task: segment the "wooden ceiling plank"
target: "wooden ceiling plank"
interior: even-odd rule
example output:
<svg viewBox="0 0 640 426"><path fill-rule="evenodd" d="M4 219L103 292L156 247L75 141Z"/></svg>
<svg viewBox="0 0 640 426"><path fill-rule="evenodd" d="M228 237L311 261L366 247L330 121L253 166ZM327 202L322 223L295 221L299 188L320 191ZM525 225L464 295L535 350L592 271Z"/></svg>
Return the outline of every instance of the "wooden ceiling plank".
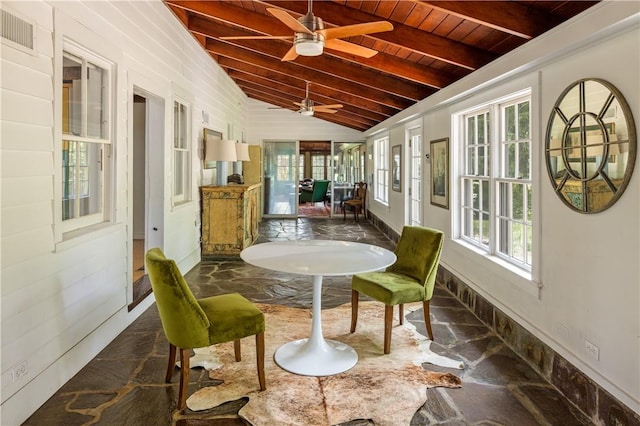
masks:
<svg viewBox="0 0 640 426"><path fill-rule="evenodd" d="M463 19L472 21L485 26L528 40L541 34L562 22L562 19L538 9L525 6L516 2L494 1L450 1L412 0L419 3L423 3L447 13L455 15Z"/></svg>

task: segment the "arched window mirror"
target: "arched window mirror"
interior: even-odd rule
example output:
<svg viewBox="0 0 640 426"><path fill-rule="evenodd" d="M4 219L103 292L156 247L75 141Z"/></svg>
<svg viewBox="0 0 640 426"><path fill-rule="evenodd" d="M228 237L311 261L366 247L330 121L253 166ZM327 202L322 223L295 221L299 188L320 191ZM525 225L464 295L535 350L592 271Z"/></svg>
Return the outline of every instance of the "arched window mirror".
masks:
<svg viewBox="0 0 640 426"><path fill-rule="evenodd" d="M545 148L547 169L553 186L560 199L572 209L582 213L595 213L603 211L612 206L622 194L631 178L635 162L636 152L636 131L631 111L622 94L612 85L606 81L597 79L581 79L570 85L559 97L553 109L547 127Z"/></svg>

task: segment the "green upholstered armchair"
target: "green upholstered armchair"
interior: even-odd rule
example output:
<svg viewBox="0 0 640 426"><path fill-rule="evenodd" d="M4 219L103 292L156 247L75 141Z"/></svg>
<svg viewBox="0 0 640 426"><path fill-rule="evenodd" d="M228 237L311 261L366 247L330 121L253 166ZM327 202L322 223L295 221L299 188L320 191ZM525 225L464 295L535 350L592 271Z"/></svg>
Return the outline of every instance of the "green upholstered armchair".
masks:
<svg viewBox="0 0 640 426"><path fill-rule="evenodd" d="M403 303L423 301L423 306L425 323L430 339L434 339L430 320L429 303L434 291L435 281L443 243L444 235L441 231L419 226L405 226L395 250L397 258L396 262L384 271L373 272L354 275L352 279L352 310L351 333L355 332L358 313L358 301L360 292L385 304L385 317L384 354L390 353L391 330L393 315L393 306L399 305L399 314L400 324L403 323L404 314Z"/></svg>
<svg viewBox="0 0 640 426"><path fill-rule="evenodd" d="M307 190L303 189L300 193L299 200L300 203L305 202L310 202L314 203L316 202L325 201L328 188L329 182L328 180L315 180L311 190Z"/></svg>
<svg viewBox="0 0 640 426"><path fill-rule="evenodd" d="M169 359L165 382L170 383L174 370L176 354L176 348L180 348L180 358L181 376L178 400L178 409L185 408L189 374L189 358L191 349L204 347L225 342L234 341L235 361L241 361L240 338L256 335L257 366L260 389L266 389L264 370L264 341L265 321L263 313L248 300L239 294L235 293L196 299L185 281L174 260L167 259L159 248L153 248L146 253L146 265L164 331L170 345Z"/></svg>

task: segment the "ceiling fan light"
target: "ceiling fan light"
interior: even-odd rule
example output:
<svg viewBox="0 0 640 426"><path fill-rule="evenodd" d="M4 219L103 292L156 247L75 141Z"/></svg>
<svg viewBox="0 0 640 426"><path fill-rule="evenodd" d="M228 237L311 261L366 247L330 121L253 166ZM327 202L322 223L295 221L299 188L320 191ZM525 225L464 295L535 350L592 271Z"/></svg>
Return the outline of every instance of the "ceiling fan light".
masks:
<svg viewBox="0 0 640 426"><path fill-rule="evenodd" d="M304 110L300 111L300 114L304 116L313 116L314 114L314 113L313 109L306 109L308 110Z"/></svg>
<svg viewBox="0 0 640 426"><path fill-rule="evenodd" d="M320 56L323 52L324 42L319 40L300 40L295 44L295 48L296 52L299 56Z"/></svg>

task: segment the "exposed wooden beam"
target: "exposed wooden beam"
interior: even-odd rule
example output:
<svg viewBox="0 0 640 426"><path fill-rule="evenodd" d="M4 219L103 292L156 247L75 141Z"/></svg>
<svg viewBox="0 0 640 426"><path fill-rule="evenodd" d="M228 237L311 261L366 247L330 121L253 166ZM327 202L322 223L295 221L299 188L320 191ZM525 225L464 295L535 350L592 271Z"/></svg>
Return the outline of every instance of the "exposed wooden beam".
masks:
<svg viewBox="0 0 640 426"><path fill-rule="evenodd" d="M541 34L561 23L561 19L543 11L516 2L494 1L450 1L412 0L418 3L422 3L439 10L518 37L528 40Z"/></svg>
<svg viewBox="0 0 640 426"><path fill-rule="evenodd" d="M287 78L291 81L287 82L283 79L275 80L268 78L264 78L255 74L231 69L227 69L227 73L238 85L240 81L252 83L271 88L288 95L294 96L298 102L306 97L305 82L291 77ZM313 84L310 90L309 96L315 103L325 105L339 103L344 105L343 110L365 118L379 122L389 117L388 116L355 106L344 101L339 97L337 92L329 90L318 84ZM331 97L325 96L330 93Z"/></svg>
<svg viewBox="0 0 640 426"><path fill-rule="evenodd" d="M294 102L298 102L302 99L288 95L286 93L253 83L241 81L238 83L245 93L260 93L282 103L287 106L287 109L298 111L300 108L295 105ZM342 120L349 121L353 123L359 123L367 128L374 126L377 122L350 113L350 112L341 109L334 114L337 120Z"/></svg>
<svg viewBox="0 0 640 426"><path fill-rule="evenodd" d="M302 66L361 84L377 90L383 90L391 95L408 99L414 102L422 99L434 93L434 89L425 86L397 78L392 75L377 73L360 66L354 66L348 62L328 56L322 55L318 57L299 57L295 62L281 63L282 68L292 64ZM225 43L278 59L282 58L291 47L289 43L278 40L240 40L226 41L212 40L212 45L216 44ZM232 29L215 25L213 20L196 15L190 15L188 26L191 31L216 39L226 34L237 32ZM274 68L279 68L278 64L274 63Z"/></svg>
<svg viewBox="0 0 640 426"><path fill-rule="evenodd" d="M211 37L232 36L247 36L259 34L268 35L268 31L273 29L272 18L238 7L216 2L181 1L171 0L172 9L179 10L183 13L187 10L220 22L226 22L245 27L250 24L254 27L250 30L244 31L221 25L216 26L212 24L207 35ZM417 83L439 89L444 87L454 81L457 77L437 70L420 67L389 54L379 53L371 58L363 58L326 48L325 55L336 56L349 61L362 64L366 66L388 74L398 76ZM291 34L290 30L286 29L287 33L282 34ZM426 93L420 97L427 97ZM290 43L285 44L290 47Z"/></svg>
<svg viewBox="0 0 640 426"><path fill-rule="evenodd" d="M314 91L336 99L343 103L371 111L387 118L397 113L397 109L376 103L364 97L340 90L336 90L326 81L314 81ZM306 80L298 76L282 73L262 67L258 67L246 62L239 61L235 59L220 57L218 63L227 70L234 70L256 75L273 81L282 82L293 87L299 84L301 88L305 86L299 83Z"/></svg>
<svg viewBox="0 0 640 426"><path fill-rule="evenodd" d="M291 63L282 63L278 59L240 48L234 45L208 38L206 44L207 50L223 57L231 58L252 64L260 67L295 76L304 80L315 81L321 82L325 81L327 85L333 87L337 90L353 94L372 101L378 103L400 110L405 109L415 103L391 94L382 90L372 88L368 86L321 71Z"/></svg>

